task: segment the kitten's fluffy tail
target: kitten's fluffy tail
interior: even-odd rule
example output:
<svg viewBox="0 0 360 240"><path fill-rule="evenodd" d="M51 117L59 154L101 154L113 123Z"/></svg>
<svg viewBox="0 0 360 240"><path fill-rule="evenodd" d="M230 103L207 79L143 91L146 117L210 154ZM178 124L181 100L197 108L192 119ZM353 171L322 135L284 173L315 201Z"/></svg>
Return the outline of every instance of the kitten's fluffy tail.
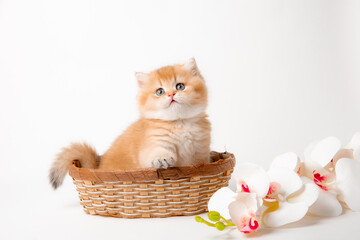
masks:
<svg viewBox="0 0 360 240"><path fill-rule="evenodd" d="M55 161L54 161L50 170L49 177L50 183L55 190L58 187L62 184L69 167L73 160L77 160L80 161L81 167L86 168L96 168L99 157L94 148L84 143L74 143L67 147L63 148L61 152L57 154Z"/></svg>

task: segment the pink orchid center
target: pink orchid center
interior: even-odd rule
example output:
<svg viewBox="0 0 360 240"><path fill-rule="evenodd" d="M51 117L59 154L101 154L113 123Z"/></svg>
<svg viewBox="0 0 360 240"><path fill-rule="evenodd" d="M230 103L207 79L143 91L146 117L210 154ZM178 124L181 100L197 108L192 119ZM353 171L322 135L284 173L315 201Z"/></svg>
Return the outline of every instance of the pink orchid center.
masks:
<svg viewBox="0 0 360 240"><path fill-rule="evenodd" d="M275 182L271 182L269 188L268 192L265 198L265 199L270 200L274 200L277 198L277 194L278 195L281 188L281 185L279 183Z"/></svg>
<svg viewBox="0 0 360 240"><path fill-rule="evenodd" d="M322 189L326 191L328 191L330 190L329 185L333 184L331 183L333 182L329 182L330 178L329 180L330 177L322 174L318 172L317 173L315 169L313 172L313 180L316 185Z"/></svg>
<svg viewBox="0 0 360 240"><path fill-rule="evenodd" d="M258 229L259 225L258 221L256 219L252 218L251 217L249 223L249 227L252 231L256 231Z"/></svg>
<svg viewBox="0 0 360 240"><path fill-rule="evenodd" d="M250 191L249 186L244 182L246 181L240 180L238 182L238 186L239 184L241 188L241 192L245 192L250 193Z"/></svg>
<svg viewBox="0 0 360 240"><path fill-rule="evenodd" d="M259 224L255 217L253 215L252 217L248 216L245 216L241 218L240 217L238 227L240 232L247 234L254 232L259 228Z"/></svg>
<svg viewBox="0 0 360 240"><path fill-rule="evenodd" d="M241 187L243 192L245 192L250 193L250 192L249 188L247 184L242 184Z"/></svg>
<svg viewBox="0 0 360 240"><path fill-rule="evenodd" d="M322 175L314 170L313 173L313 177L315 184L316 182L320 183L325 181L326 180L326 176L324 175Z"/></svg>

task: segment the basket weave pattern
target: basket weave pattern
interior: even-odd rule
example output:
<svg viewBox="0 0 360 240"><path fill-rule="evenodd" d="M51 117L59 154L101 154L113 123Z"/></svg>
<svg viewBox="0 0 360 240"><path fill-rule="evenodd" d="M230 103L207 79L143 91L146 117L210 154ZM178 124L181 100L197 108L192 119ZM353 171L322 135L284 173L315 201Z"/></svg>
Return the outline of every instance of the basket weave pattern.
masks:
<svg viewBox="0 0 360 240"><path fill-rule="evenodd" d="M234 155L227 153L220 153L212 152L213 163L194 166L172 168L155 170L156 169L128 170L114 170L108 171L96 169L85 169L71 166L68 173L73 177L73 181L79 194L80 202L84 210L87 214L131 218L139 218L164 217L199 214L207 211L207 204L209 199L215 191L228 185L235 162ZM105 178L108 181L102 181L101 178Z"/></svg>

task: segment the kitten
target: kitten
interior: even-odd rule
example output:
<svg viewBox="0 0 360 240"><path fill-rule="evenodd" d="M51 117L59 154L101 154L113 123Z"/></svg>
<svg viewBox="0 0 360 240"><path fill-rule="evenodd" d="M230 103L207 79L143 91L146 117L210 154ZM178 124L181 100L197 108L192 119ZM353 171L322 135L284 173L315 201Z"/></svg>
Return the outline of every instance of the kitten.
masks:
<svg viewBox="0 0 360 240"><path fill-rule="evenodd" d="M100 157L93 148L86 144L75 143L64 149L58 154L50 171L50 182L55 189L62 183L69 165L74 160L79 160L82 167L87 168L112 169L131 169L152 167L157 168L166 168L176 166L183 166L209 162L210 144L210 133L211 127L205 112L207 105L207 89L193 57L182 65L166 66L147 74L143 73L135 73L139 88L138 103L140 114L140 119L134 123L120 136L114 142L105 154Z"/></svg>

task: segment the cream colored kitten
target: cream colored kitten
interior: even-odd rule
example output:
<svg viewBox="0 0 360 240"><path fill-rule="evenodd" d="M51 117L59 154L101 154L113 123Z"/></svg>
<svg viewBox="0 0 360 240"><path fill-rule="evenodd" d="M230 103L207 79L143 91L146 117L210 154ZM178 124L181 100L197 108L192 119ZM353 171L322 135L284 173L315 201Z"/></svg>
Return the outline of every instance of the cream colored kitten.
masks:
<svg viewBox="0 0 360 240"><path fill-rule="evenodd" d="M138 100L140 115L140 119L134 123L120 136L114 142L105 154L99 157L95 150L86 144L73 144L63 150L57 156L50 171L50 181L55 189L62 183L69 165L74 160L79 160L82 167L88 168L113 169L131 169L151 167L160 168L166 168L176 166L183 166L209 162L210 132L211 128L205 112L207 105L207 91L204 80L199 71L194 59L191 59L183 65L167 66L149 73L135 73L139 87Z"/></svg>

